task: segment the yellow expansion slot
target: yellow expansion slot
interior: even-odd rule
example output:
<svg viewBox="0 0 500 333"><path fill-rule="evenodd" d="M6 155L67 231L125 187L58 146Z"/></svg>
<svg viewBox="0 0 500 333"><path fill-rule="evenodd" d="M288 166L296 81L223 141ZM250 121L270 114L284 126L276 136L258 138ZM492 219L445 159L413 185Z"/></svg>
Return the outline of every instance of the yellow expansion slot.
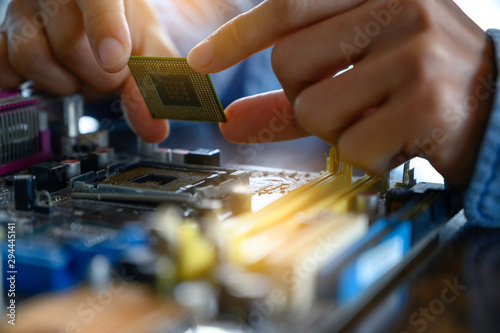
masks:
<svg viewBox="0 0 500 333"><path fill-rule="evenodd" d="M388 184L384 176L372 176L366 175L355 182L341 189L337 192L319 202L309 210L313 215L315 211L320 211L325 209L340 213L347 213L351 208L353 201L358 194L365 191L374 190L381 193L385 192L388 188Z"/></svg>
<svg viewBox="0 0 500 333"><path fill-rule="evenodd" d="M282 248L287 248L287 244L294 244L295 249L307 250L306 248L298 246L298 241L307 243L307 234L323 228L327 229L334 226L334 217L329 221L322 221L326 226L311 227L301 223L300 219L307 220L314 219L316 214L335 213L347 213L354 199L358 193L368 190L386 191L385 177L365 176L352 183L352 167L341 161L333 148L330 155L330 172L326 173L309 183L295 190L261 210L226 222L226 236L227 254L230 260L244 265L252 269L260 270L267 266L262 260ZM293 234L296 239L291 242L290 238ZM321 230L318 235L322 234Z"/></svg>
<svg viewBox="0 0 500 333"><path fill-rule="evenodd" d="M241 263L250 271L264 272L273 279L277 286L284 292L289 307L298 311L309 308L314 300L315 278L316 274L325 264L337 256L366 232L369 225L367 216L363 214L344 214L340 215L332 213L323 215L321 220L303 224L290 221L280 224L268 230L247 238L240 243Z"/></svg>
<svg viewBox="0 0 500 333"><path fill-rule="evenodd" d="M243 237L236 237L232 240L233 244L232 258L238 262L250 266L255 265L266 256L277 250L292 244L294 249L301 249L297 240L292 241L288 238L291 234L295 234L303 239L307 238L307 233L310 228L306 228L307 224L301 223L300 219L308 220L315 219L316 215L327 216L333 216L331 221L321 221L326 224L325 228L328 229L330 225L335 223L335 215L348 213L350 206L356 195L363 191L375 189L382 191L385 177L380 177L364 176L357 181L342 188L333 194L327 197L315 204L311 207L301 211L299 216L296 216L298 212L286 219L281 221L265 230L255 233L248 233Z"/></svg>
<svg viewBox="0 0 500 333"><path fill-rule="evenodd" d="M268 228L275 224L279 223L308 206L314 205L317 201L330 195L335 192L352 183L352 167L338 159L337 154L332 154L330 164L337 169L336 173L329 172L291 192L260 210L256 212L246 214L231 221L227 221L226 225L232 226L230 233L236 237L244 237L259 232Z"/></svg>

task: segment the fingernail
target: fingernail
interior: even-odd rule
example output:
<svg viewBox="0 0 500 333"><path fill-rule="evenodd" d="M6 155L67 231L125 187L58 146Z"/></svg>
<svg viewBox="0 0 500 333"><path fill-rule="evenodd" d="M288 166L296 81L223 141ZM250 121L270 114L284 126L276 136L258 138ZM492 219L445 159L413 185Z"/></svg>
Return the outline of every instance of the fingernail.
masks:
<svg viewBox="0 0 500 333"><path fill-rule="evenodd" d="M124 46L117 40L113 38L105 38L101 43L99 47L99 60L103 68L111 68L116 66L122 62L126 56L127 52Z"/></svg>
<svg viewBox="0 0 500 333"><path fill-rule="evenodd" d="M205 40L197 45L190 51L188 55L187 60L190 66L195 69L202 69L208 66L213 60L214 55L214 51L212 43L210 40Z"/></svg>

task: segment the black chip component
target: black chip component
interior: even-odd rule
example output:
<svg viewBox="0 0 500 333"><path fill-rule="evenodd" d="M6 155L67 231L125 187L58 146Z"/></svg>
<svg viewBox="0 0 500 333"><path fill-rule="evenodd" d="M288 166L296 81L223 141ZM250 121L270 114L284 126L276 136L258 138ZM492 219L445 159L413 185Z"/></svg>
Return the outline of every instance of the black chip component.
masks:
<svg viewBox="0 0 500 333"><path fill-rule="evenodd" d="M180 120L214 122L226 122L226 118L221 104L209 75L197 73L189 66L185 58L131 57L128 64L132 74L151 113L154 118L159 118Z"/></svg>
<svg viewBox="0 0 500 333"><path fill-rule="evenodd" d="M16 209L28 211L33 209L35 205L36 193L35 194L36 184L36 177L32 175L15 175L14 178L14 193Z"/></svg>
<svg viewBox="0 0 500 333"><path fill-rule="evenodd" d="M93 154L77 154L79 155L75 155L71 156L71 159L77 160L81 162L81 167L80 165L81 171L80 169L82 175L91 171L97 171L99 170L98 163L98 159L97 155Z"/></svg>
<svg viewBox="0 0 500 333"><path fill-rule="evenodd" d="M220 165L221 154L220 149L213 149L197 148L199 149L192 150L186 157L185 163L192 164L210 166L214 166L219 167Z"/></svg>
<svg viewBox="0 0 500 333"><path fill-rule="evenodd" d="M60 163L56 162L44 162L34 165L29 168L30 173L36 177L36 182L37 190L45 190L51 193L55 192L62 189L66 188L66 183L67 179L66 174L66 166Z"/></svg>

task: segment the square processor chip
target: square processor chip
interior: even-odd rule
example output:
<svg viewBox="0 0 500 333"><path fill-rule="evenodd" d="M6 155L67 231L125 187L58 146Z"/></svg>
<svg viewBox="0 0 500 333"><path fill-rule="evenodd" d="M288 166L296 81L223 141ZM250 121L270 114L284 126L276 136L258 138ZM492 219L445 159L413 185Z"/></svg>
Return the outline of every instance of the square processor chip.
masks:
<svg viewBox="0 0 500 333"><path fill-rule="evenodd" d="M128 65L152 116L157 118L192 121L217 122L226 122L226 118L221 104L209 75L197 73L189 66L185 58L134 57L130 58Z"/></svg>

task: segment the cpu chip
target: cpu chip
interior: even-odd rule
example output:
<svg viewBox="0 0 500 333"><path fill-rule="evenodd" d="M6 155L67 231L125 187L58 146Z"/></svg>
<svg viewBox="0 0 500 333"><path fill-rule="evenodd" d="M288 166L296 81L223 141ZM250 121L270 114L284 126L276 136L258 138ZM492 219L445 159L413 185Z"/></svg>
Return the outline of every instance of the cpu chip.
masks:
<svg viewBox="0 0 500 333"><path fill-rule="evenodd" d="M197 73L189 66L185 58L134 57L130 58L128 65L132 74L151 113L154 118L195 121L216 122L226 122L226 118L221 104L209 75Z"/></svg>

